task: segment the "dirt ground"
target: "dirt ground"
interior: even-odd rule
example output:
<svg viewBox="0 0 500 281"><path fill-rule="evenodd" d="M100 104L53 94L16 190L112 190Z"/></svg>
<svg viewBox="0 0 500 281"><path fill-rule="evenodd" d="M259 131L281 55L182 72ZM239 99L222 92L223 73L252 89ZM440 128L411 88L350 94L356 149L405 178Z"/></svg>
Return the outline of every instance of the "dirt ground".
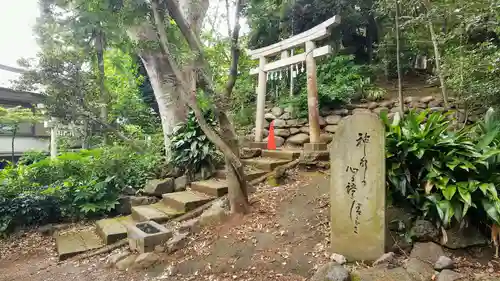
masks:
<svg viewBox="0 0 500 281"><path fill-rule="evenodd" d="M79 261L71 260L59 262L56 257L54 241L33 231L0 242L0 281L28 280L33 281L64 281L68 280L91 281L110 281L115 280L132 281L155 280L181 281L188 280L275 280L284 281L307 280L319 266L329 260L329 203L329 176L319 172L312 173L295 171L285 184L275 187L260 185L250 199L252 208L251 214L244 216L232 216L222 224L206 228L192 237L187 247L171 255L164 255L158 266L142 271L119 271L106 265L108 254ZM473 275L482 274L491 275L500 270L500 264L485 256L491 257L491 249L483 248L476 253L465 251L451 253L456 263L460 265L460 272ZM364 267L361 263L349 267ZM401 254L400 261L406 257Z"/></svg>
<svg viewBox="0 0 500 281"><path fill-rule="evenodd" d="M203 229L199 234L192 236L190 242L186 248L171 255L164 255L160 264L146 271L134 271L122 272L106 267L106 256L99 256L81 261L57 261L54 241L35 232L29 232L0 243L0 281L21 280L39 281L46 280L79 280L83 281L118 280L297 280L304 280L313 273L319 259L327 261L328 227L328 178L324 173L302 173L293 176L286 184L276 187L260 186L250 199L252 208L251 214L242 217L236 216L230 217L224 224Z"/></svg>

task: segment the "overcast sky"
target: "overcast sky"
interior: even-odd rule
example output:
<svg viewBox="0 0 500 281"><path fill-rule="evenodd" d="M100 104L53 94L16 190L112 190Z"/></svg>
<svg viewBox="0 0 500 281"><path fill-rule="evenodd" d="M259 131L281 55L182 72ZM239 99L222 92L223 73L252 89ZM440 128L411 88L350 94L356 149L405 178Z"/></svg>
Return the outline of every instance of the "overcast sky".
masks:
<svg viewBox="0 0 500 281"><path fill-rule="evenodd" d="M11 66L17 66L16 61L22 57L34 57L38 51L38 47L35 38L32 34L32 28L35 23L39 13L37 0L17 0L13 1L7 0L2 0L0 12L0 64ZM0 86L6 86L10 80L18 76L5 71L0 71Z"/></svg>

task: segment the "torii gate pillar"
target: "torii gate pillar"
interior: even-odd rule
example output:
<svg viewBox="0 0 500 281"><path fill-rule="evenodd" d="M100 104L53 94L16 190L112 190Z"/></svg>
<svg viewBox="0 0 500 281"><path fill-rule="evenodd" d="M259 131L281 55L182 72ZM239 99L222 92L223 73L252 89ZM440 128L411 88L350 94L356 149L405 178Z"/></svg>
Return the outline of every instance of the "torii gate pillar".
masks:
<svg viewBox="0 0 500 281"><path fill-rule="evenodd" d="M335 16L322 23L306 31L266 47L248 51L252 59L259 59L259 65L258 69L252 69L249 74L258 74L255 141L251 146L257 148L266 148L266 143L263 143L264 118L267 77L267 72L274 70L288 67L301 62L306 62L308 103L309 131L310 142L304 145L304 150L327 150L326 143L321 143L320 134L318 96L316 68L315 57L320 57L332 53L331 46L324 46L316 49L315 41L323 39L331 35L331 28L340 24L340 16ZM305 53L300 54L289 57L288 50L305 45ZM281 53L281 59L273 62L267 63L267 57L274 56Z"/></svg>

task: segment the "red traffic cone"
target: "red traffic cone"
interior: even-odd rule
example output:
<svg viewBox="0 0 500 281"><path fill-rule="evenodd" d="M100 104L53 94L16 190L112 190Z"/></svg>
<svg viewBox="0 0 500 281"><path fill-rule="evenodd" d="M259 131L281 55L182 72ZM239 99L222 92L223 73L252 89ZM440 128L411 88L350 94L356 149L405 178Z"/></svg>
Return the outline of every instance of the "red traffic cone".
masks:
<svg viewBox="0 0 500 281"><path fill-rule="evenodd" d="M270 124L268 140L267 147L268 150L276 150L276 145L274 133L274 119Z"/></svg>

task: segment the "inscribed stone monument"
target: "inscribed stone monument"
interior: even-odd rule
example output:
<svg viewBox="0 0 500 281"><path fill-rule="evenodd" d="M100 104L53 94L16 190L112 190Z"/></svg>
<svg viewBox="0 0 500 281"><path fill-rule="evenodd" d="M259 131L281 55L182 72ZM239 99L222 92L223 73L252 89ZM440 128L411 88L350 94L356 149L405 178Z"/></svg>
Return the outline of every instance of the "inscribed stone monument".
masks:
<svg viewBox="0 0 500 281"><path fill-rule="evenodd" d="M379 117L372 113L355 113L341 122L331 146L331 182L330 186L331 206L331 239L332 251L346 256L349 261L362 260L368 261L375 260L384 254L385 232L385 130Z"/></svg>

